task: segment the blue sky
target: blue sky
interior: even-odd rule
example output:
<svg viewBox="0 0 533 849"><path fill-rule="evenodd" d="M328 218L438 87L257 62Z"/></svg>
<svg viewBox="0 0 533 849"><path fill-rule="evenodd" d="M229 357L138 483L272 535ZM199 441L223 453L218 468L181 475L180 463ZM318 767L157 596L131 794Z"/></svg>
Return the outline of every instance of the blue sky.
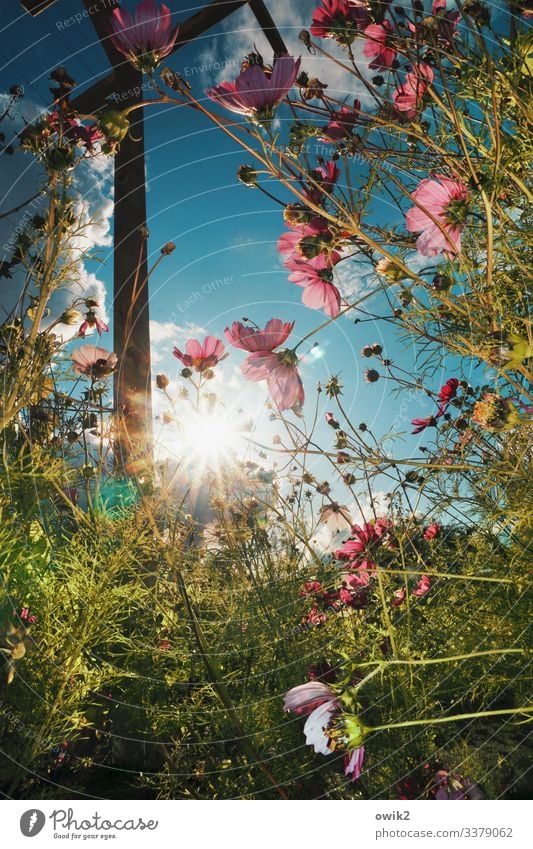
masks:
<svg viewBox="0 0 533 849"><path fill-rule="evenodd" d="M260 325L273 316L296 321L295 341L323 322L323 314L301 306L299 288L289 283L278 256L276 241L284 229L280 207L236 181L236 167L251 160L202 116L187 108L151 107L146 110L149 250L152 263L164 242L174 241L178 249L158 267L150 282L154 372L165 371L174 379L179 365L170 354L173 345L205 331L221 336L225 326L246 315ZM83 10L82 0L60 0L36 19L18 11L18 4L4 17L1 47L1 91L18 82L25 86L26 97L20 111L26 116L48 104L49 71L63 64L83 89L108 72L108 62L88 18L75 19ZM371 386L364 383L364 368L376 363L358 355L363 344L380 341L389 357L414 373L414 347L398 344L388 323L355 325L347 316L320 333L318 356L307 357L302 369L307 395L307 419L311 419L314 410L316 384L339 372L345 388L344 404L356 424L364 420L380 434L392 428L410 432L410 418L432 413L431 401L413 397L404 404L390 396L387 380ZM255 45L268 57L263 38L248 10L237 13L193 44L173 54L168 64L188 80L199 98L207 86L224 77L235 78L241 57ZM112 169L110 163L100 166L97 175L87 168L82 187L92 214L101 220L91 233L99 262L88 263L86 283L107 289L106 314L112 315L112 222L111 215ZM291 51L303 54L303 68L329 81L331 92L351 100L358 93L344 75L308 56L296 36L304 24L309 26L314 1L302 0L295 4L272 0L268 4ZM211 388L223 394L227 405L245 409L246 414L261 420L258 432L261 441L271 441L273 430L264 407L267 396L264 386L245 384L239 371L242 353L232 349ZM20 152L0 167L3 203L10 208L23 191L14 174L24 173L23 190L35 183L35 173L27 170L29 158ZM168 0L177 20L184 20L200 7ZM383 298L378 296L370 302L373 310L383 315L391 313ZM321 424L318 435L329 448L333 433ZM347 281L353 292L364 286L355 274L348 274ZM380 203L374 214L385 218L393 213ZM0 234L3 242L14 221L11 217ZM436 389L452 372L434 377ZM321 413L333 406L321 395ZM132 11L137 4L128 0L123 5ZM161 411L165 404L157 397L156 408ZM316 472L330 476L325 467ZM111 337L104 341L111 348Z"/></svg>

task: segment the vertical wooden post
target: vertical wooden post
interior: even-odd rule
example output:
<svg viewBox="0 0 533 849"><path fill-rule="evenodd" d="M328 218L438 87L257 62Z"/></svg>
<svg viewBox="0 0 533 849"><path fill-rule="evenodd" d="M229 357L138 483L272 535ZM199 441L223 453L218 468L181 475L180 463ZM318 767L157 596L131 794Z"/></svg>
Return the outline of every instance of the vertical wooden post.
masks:
<svg viewBox="0 0 533 849"><path fill-rule="evenodd" d="M147 249L144 126L143 109L132 111L130 133L121 143L115 160L114 265L114 346L120 357L115 380L114 392L120 430L118 461L124 465L129 456L149 456L151 450L152 428L151 375L149 324L149 290L147 276ZM129 98L121 102L125 108L142 100L142 74L129 65L123 65L117 69L117 93L132 92Z"/></svg>

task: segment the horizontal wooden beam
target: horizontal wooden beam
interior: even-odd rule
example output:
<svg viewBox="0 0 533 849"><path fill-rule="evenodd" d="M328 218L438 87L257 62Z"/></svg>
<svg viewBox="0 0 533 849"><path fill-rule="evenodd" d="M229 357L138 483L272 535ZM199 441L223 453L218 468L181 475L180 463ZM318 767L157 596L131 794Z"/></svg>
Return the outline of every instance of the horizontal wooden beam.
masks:
<svg viewBox="0 0 533 849"><path fill-rule="evenodd" d="M284 42L280 34L270 13L262 0L249 0L250 7L256 19L260 25L273 50L274 54L283 54L288 52Z"/></svg>
<svg viewBox="0 0 533 849"><path fill-rule="evenodd" d="M32 16L36 16L45 10L56 2L56 0L21 0L21 4L24 9Z"/></svg>
<svg viewBox="0 0 533 849"><path fill-rule="evenodd" d="M181 24L174 50L177 50L189 42L202 35L208 30L223 20L231 14L247 4L249 0L211 0L213 1L199 12L193 15Z"/></svg>

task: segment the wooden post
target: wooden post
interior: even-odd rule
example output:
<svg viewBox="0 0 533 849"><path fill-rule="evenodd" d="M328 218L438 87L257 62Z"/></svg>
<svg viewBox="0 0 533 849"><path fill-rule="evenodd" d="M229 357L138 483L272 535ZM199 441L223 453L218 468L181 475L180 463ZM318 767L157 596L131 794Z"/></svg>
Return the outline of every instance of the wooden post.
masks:
<svg viewBox="0 0 533 849"><path fill-rule="evenodd" d="M131 455L147 457L151 454L152 432L151 369L149 323L149 297L147 252L144 126L143 109L137 109L131 115L131 131L121 143L115 159L114 264L114 346L120 357L114 388L115 405L121 430L120 449L123 465ZM142 100L142 74L129 65L118 69L119 92L139 92L123 102L124 108Z"/></svg>

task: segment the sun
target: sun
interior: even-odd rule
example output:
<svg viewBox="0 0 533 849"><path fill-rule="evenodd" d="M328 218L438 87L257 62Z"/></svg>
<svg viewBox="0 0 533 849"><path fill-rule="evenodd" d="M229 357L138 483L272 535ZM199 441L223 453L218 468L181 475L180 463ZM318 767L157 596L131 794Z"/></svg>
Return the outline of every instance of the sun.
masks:
<svg viewBox="0 0 533 849"><path fill-rule="evenodd" d="M197 477L209 471L217 472L236 464L242 456L246 446L238 419L224 410L216 409L209 411L189 410L177 421L170 426L162 427L158 437L158 459L172 459L178 461L188 467L192 476Z"/></svg>

